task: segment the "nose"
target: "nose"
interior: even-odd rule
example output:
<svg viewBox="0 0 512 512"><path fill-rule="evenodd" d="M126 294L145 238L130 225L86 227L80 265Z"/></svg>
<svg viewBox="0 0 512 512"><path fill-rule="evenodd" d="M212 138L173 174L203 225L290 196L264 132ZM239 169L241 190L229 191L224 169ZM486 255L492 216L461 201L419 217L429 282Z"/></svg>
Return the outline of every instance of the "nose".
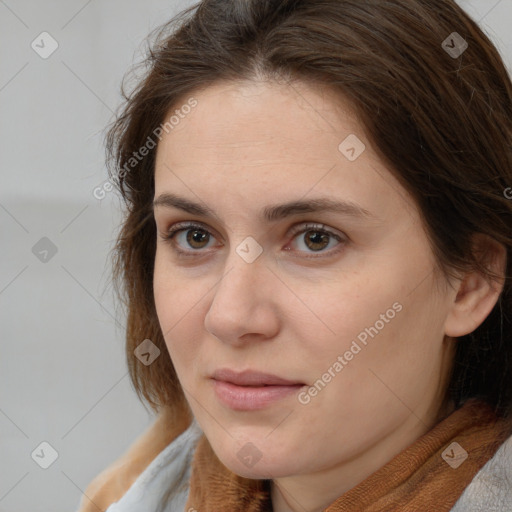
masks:
<svg viewBox="0 0 512 512"><path fill-rule="evenodd" d="M250 340L267 340L273 338L279 330L278 304L276 302L277 292L276 287L279 282L264 262L262 257L251 263L247 263L234 252L231 264L226 265L227 270L213 291L211 303L204 320L206 330L223 342L238 346L246 343Z"/></svg>

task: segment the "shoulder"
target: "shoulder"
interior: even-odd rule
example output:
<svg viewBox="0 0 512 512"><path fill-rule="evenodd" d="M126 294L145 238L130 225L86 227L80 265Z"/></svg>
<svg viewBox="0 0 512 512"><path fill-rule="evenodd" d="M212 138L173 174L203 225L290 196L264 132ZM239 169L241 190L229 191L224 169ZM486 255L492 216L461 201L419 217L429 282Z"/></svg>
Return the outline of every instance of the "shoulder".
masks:
<svg viewBox="0 0 512 512"><path fill-rule="evenodd" d="M136 477L131 468L120 459L105 469L92 480L84 491L78 512L98 512L98 510L104 511L113 503L117 502L121 498L134 482Z"/></svg>
<svg viewBox="0 0 512 512"><path fill-rule="evenodd" d="M478 512L484 510L491 512L508 512L512 510L512 436L510 436L500 447L495 454L476 475L469 485L465 490L453 508L451 512Z"/></svg>
<svg viewBox="0 0 512 512"><path fill-rule="evenodd" d="M158 456L165 449L189 427L192 420L189 414L182 415L178 418L174 417L169 408L163 408L157 416L153 424L140 436L136 440L123 455L100 473L91 481L85 490L79 508L77 512L95 512L106 510L110 505L119 501L133 485L139 477Z"/></svg>

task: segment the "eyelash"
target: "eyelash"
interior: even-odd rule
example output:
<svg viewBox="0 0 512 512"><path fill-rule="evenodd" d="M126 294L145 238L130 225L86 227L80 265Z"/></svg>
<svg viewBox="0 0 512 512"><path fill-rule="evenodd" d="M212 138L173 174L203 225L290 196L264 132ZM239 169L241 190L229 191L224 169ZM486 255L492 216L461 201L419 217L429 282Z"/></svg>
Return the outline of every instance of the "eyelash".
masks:
<svg viewBox="0 0 512 512"><path fill-rule="evenodd" d="M194 229L205 232L209 235L214 236L210 231L200 224L186 222L188 223L178 223L171 229L161 236L164 243L169 243L175 252L181 257L193 257L202 256L202 249L198 249L187 251L179 248L174 241L174 237L180 232ZM291 231L290 236L296 237L297 235L312 231L328 235L336 239L342 245L348 241L341 236L327 229L321 224L315 224L307 223L298 226L294 226ZM317 256L306 256L306 258L314 258L330 256L338 253L341 249L337 248L326 251L319 251Z"/></svg>

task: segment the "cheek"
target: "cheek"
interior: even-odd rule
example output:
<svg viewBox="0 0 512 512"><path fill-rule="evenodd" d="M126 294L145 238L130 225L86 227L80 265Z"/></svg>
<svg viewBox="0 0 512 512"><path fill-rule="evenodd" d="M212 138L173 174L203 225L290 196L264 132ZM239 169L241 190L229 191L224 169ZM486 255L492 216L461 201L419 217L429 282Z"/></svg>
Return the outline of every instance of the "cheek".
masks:
<svg viewBox="0 0 512 512"><path fill-rule="evenodd" d="M400 260L398 253L392 265L388 258L383 265L374 264L370 271L355 272L335 281L330 281L328 286L323 286L321 295L314 286L302 295L315 316L308 312L301 318L297 315L300 337L308 348L309 359L317 374L326 372L339 356L346 356L351 376L356 371L364 371L366 379L369 365L384 369L391 376L402 364L421 369L421 359L435 359L443 336L442 323L443 318L442 304L438 302L432 287L432 279L426 279L418 286L419 282L428 274L427 261L424 266L410 263L409 258Z"/></svg>
<svg viewBox="0 0 512 512"><path fill-rule="evenodd" d="M155 304L162 331L170 335L180 328L180 324L189 314L193 314L194 305L198 302L199 297L196 297L198 289L197 280L190 279L186 279L180 274L179 270L176 266L171 264L166 260L165 249L161 250L157 249L155 259L153 283L153 287Z"/></svg>
<svg viewBox="0 0 512 512"><path fill-rule="evenodd" d="M391 323L396 322L401 313L396 311L402 309L399 288L383 280L368 275L354 274L341 280L331 280L328 285L323 287L320 294L318 288L313 288L303 295L306 299L308 305L315 315L305 311L300 321L304 332L308 334L307 338L322 350L334 350L341 353L349 348L352 340L359 339L363 344L368 335L367 330L377 323L378 331L385 331ZM380 318L384 314L384 321Z"/></svg>
<svg viewBox="0 0 512 512"><path fill-rule="evenodd" d="M200 306L194 292L194 283L180 279L178 274L167 265L157 251L154 273L153 286L155 305L159 323L169 353L178 373L183 365L193 358L196 335L192 330L200 325L194 318Z"/></svg>

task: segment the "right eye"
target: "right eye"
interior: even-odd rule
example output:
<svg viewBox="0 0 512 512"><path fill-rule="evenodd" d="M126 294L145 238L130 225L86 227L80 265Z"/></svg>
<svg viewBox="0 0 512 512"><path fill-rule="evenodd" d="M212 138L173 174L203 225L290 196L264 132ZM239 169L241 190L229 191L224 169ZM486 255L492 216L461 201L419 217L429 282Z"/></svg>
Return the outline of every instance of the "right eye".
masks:
<svg viewBox="0 0 512 512"><path fill-rule="evenodd" d="M164 234L160 236L164 242L169 243L174 250L181 255L194 256L192 253L198 253L203 249L208 248L208 242L210 242L213 237L211 232L201 225L192 223L180 223L175 225Z"/></svg>

